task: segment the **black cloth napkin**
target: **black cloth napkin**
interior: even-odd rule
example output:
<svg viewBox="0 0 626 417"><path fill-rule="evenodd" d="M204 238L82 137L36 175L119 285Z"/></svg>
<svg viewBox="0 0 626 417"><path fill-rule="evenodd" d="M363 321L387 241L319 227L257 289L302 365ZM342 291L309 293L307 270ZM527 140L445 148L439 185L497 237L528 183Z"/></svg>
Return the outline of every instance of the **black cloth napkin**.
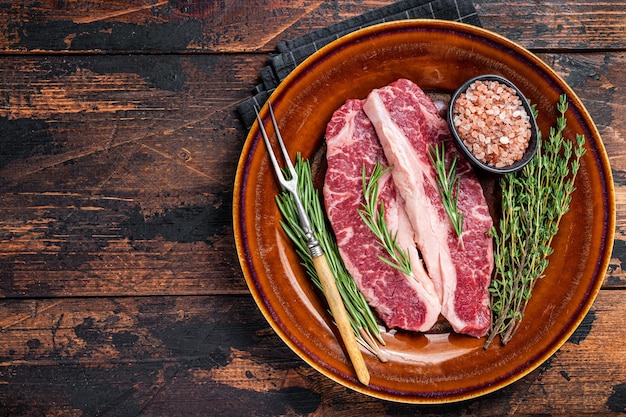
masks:
<svg viewBox="0 0 626 417"><path fill-rule="evenodd" d="M470 0L403 0L326 27L288 41L280 42L277 46L277 51L270 57L268 65L262 69L260 75L261 81L252 92L253 96L238 105L237 109L242 121L247 129L251 127L255 119L254 106L262 106L281 81L294 69L309 56L325 45L349 33L365 27L380 23L398 20L422 18L427 18L458 21L481 27L481 23L473 4Z"/></svg>

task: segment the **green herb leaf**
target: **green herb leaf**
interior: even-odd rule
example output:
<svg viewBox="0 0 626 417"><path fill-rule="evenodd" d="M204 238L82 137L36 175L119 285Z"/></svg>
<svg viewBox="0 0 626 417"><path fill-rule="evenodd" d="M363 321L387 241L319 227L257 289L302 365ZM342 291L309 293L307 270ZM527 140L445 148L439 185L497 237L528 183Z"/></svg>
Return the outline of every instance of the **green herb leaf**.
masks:
<svg viewBox="0 0 626 417"><path fill-rule="evenodd" d="M549 262L548 258L553 251L551 244L563 215L568 212L572 194L575 190L574 181L580 166L580 159L585 153L585 137L577 134L575 142L565 140L563 133L566 127L567 98L562 94L556 106L558 112L556 127L550 128L548 140L543 141L539 135L539 146L536 156L519 172L502 176L500 182L502 193L502 211L498 229L494 228L489 232L494 240L494 255L495 275L490 287L492 318L492 325L485 344L486 349L498 334L502 344L508 343L519 327L536 282L543 277Z"/></svg>
<svg viewBox="0 0 626 417"><path fill-rule="evenodd" d="M326 220L325 213L317 191L314 186L309 162L304 160L298 153L294 167L298 176L298 193L304 207L311 221L312 228L325 254L336 281L342 299L345 306L356 337L359 342L382 361L386 361L377 343L384 344L375 316L350 274L346 269L339 253L335 238ZM301 228L298 215L293 196L285 191L276 197L276 203L284 219L281 224L286 234L294 244L297 253L307 274L318 289L323 291L309 251L307 245L308 240Z"/></svg>
<svg viewBox="0 0 626 417"><path fill-rule="evenodd" d="M385 219L384 204L378 200L378 195L379 189L378 182L392 167L384 169L380 161L377 161L368 179L365 165L363 165L362 172L363 198L362 209L358 209L358 214L375 236L379 244L386 252L388 257L379 256L379 259L388 265L397 269L407 275L411 275L412 271L412 267L408 251L404 250L397 242L397 231L393 234L389 229Z"/></svg>
<svg viewBox="0 0 626 417"><path fill-rule="evenodd" d="M463 229L464 219L464 215L458 208L458 193L459 187L458 176L456 172L457 162L457 154L455 153L449 168L446 167L445 156L445 146L443 142L439 145L430 145L428 154L437 174L437 184L439 192L441 196L443 205L455 231L458 237L461 238Z"/></svg>

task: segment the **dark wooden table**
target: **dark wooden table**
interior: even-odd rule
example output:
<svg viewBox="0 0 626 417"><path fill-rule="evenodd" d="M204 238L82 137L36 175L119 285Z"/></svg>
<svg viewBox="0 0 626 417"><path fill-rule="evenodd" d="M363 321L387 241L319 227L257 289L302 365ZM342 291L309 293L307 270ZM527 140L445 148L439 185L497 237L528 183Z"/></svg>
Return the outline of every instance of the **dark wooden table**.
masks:
<svg viewBox="0 0 626 417"><path fill-rule="evenodd" d="M549 361L518 382L485 397L445 406L421 406L390 403L358 394L324 377L297 357L271 329L255 305L241 273L234 243L231 212L233 178L246 132L236 113L237 104L248 98L261 70L277 43L392 2L388 1L267 1L260 4L238 0L216 2L139 0L99 1L0 1L0 342L0 416L201 416L212 415L255 416L546 415L617 415L626 412L626 278L621 263L626 260L626 71L626 9L622 0L591 1L563 0L474 1L483 26L522 44L543 58L572 86L596 121L610 158L616 187L617 229L612 260L601 293L580 328Z"/></svg>

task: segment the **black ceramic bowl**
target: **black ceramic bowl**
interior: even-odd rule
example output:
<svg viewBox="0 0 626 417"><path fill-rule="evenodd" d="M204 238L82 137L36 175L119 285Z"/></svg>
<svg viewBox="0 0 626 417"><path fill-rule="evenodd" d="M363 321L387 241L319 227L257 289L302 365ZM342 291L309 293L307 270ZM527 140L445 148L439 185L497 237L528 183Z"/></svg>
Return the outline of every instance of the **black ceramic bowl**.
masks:
<svg viewBox="0 0 626 417"><path fill-rule="evenodd" d="M533 157L537 151L538 141L538 128L529 103L520 90L512 82L501 76L490 74L475 77L465 82L460 88L456 90L451 99L448 110L448 120L453 138L456 142L459 149L466 155L473 165L485 171L497 174L505 174L517 171L524 167ZM528 115L530 115L531 135L528 146L522 158L510 165L499 168L479 160L465 144L459 135L453 121L454 106L457 99L462 93L466 91L471 84L478 80L487 81L496 81L513 88L521 99L523 105Z"/></svg>

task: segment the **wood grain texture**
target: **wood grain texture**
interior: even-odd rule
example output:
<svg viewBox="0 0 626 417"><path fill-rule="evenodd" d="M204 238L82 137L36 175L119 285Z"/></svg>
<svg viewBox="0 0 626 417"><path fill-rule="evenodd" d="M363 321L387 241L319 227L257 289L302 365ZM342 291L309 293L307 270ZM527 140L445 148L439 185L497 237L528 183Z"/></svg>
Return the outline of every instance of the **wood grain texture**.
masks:
<svg viewBox="0 0 626 417"><path fill-rule="evenodd" d="M154 69L156 56L97 56L83 57L9 57L0 63L0 76L9 81L0 85L0 122L6 135L0 155L0 198L5 214L0 226L0 260L9 278L0 285L0 295L6 297L67 295L84 296L103 294L115 295L247 293L233 248L231 217L232 186L237 160L245 134L234 109L249 94L239 87L241 79L253 79L265 60L257 56L175 56L164 58L160 69ZM616 86L626 85L626 77L620 69L626 65L624 53L540 54L572 86L596 121L614 169L618 219L614 257L605 285L623 287L626 283L622 264L626 259L623 237L626 217L624 173L626 124L620 115L626 98L624 91ZM228 66L229 72L216 70Z"/></svg>
<svg viewBox="0 0 626 417"><path fill-rule="evenodd" d="M602 411L602 415L617 415L626 380L626 368L615 365L615 358L626 356L626 348L621 340L612 336L613 329L621 326L623 309L621 291L606 291L601 293L588 316L566 344L546 363L523 379L502 390L483 398L445 406L411 406L380 401L345 389L308 367L271 330L249 296L142 297L17 301L0 303L0 405L9 405L16 415L170 415L286 415L299 416L350 415L374 416L431 415L451 416L538 415L579 415L591 410ZM589 362L594 363L594 372L589 372ZM28 386L38 389L26 394Z"/></svg>
<svg viewBox="0 0 626 417"><path fill-rule="evenodd" d="M235 0L215 1L109 1L105 2L89 1L35 1L25 1L18 5L8 2L0 2L0 40L0 51L13 52L59 52L153 52L166 53L187 51L198 52L241 52L272 48L277 40L290 38L390 3L386 1L369 0L360 2L290 1L247 2Z"/></svg>
<svg viewBox="0 0 626 417"><path fill-rule="evenodd" d="M485 27L516 41L528 48L536 50L565 48L585 50L602 49L624 49L626 45L626 10L621 2L576 0L565 1L553 0L523 0L509 1L488 0L486 1L475 1L477 11Z"/></svg>
<svg viewBox="0 0 626 417"><path fill-rule="evenodd" d="M44 1L0 2L0 292L0 416L231 416L378 416L623 415L626 411L626 352L623 346L626 280L626 124L623 112L626 101L626 11L621 0L602 1L564 0L474 1L483 25L535 51L574 88L599 128L613 169L617 214L614 250L603 288L587 317L565 345L549 361L519 381L486 397L451 405L422 407L379 401L344 388L315 371L296 356L271 329L252 300L239 267L232 230L232 183L245 134L235 107L249 96L277 43L385 5L392 1L270 1L260 4L242 1Z"/></svg>
<svg viewBox="0 0 626 417"><path fill-rule="evenodd" d="M371 0L357 2L295 1L274 0L260 3L229 0L218 2L196 1L109 1L105 2L85 1L31 1L17 3L2 1L0 6L0 51L15 53L32 52L167 52L238 52L271 50L277 41L291 38L391 3L391 1ZM538 49L557 48L589 49L591 44L595 48L623 48L626 44L626 10L619 1L600 2L581 0L530 0L514 1L482 0L474 2L484 27L496 31L529 47Z"/></svg>
<svg viewBox="0 0 626 417"><path fill-rule="evenodd" d="M183 293L246 292L233 248L231 217L232 186L236 165L244 136L234 106L249 93L239 87L241 78L250 78L261 61L242 57L187 56L158 59L154 57L11 57L0 63L0 71L9 81L0 86L0 119L5 135L0 153L0 181L4 214L0 227L0 261L11 278L2 282L0 292L4 297L66 295ZM218 71L222 66L236 69L228 72Z"/></svg>

